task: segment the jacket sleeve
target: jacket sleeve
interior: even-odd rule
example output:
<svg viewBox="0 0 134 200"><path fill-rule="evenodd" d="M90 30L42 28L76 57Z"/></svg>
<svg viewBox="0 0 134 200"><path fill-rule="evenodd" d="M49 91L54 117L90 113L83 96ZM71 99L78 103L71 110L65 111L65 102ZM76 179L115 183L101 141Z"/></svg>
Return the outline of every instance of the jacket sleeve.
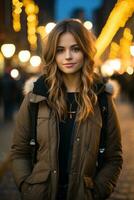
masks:
<svg viewBox="0 0 134 200"><path fill-rule="evenodd" d="M13 175L15 179L17 185L20 190L21 183L31 174L31 148L29 144L30 138L30 125L29 106L29 93L24 99L21 106L17 116L16 119L16 123L14 132L13 137L10 154L11 159L11 163Z"/></svg>
<svg viewBox="0 0 134 200"><path fill-rule="evenodd" d="M94 182L95 185L94 190L94 198L99 200L108 198L113 191L115 186L122 167L123 160L122 157L122 152L121 137L121 133L118 118L116 112L114 103L111 97L111 95L108 95L108 124L107 137L105 155L105 160L103 166L100 170L96 175Z"/></svg>

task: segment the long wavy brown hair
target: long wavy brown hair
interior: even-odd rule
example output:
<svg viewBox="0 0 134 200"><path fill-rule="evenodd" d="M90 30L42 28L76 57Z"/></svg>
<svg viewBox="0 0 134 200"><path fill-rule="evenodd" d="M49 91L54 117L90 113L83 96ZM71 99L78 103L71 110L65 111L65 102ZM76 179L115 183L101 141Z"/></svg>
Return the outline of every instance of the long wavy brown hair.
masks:
<svg viewBox="0 0 134 200"><path fill-rule="evenodd" d="M84 62L83 66L81 70L80 83L79 94L76 98L76 100L78 104L78 108L76 120L80 122L85 120L89 115L89 114L93 112L93 104L96 100L96 97L92 89L93 82L94 78L94 56L96 52L95 43L94 38L92 33L85 28L81 22L75 19L69 19L61 22L57 24L54 28L49 34L47 38L45 43L44 54L44 59L45 65L44 67L46 80L49 87L49 98L48 96L49 101L53 107L58 113L61 120L67 113L66 94L66 90L62 75L62 73L58 68L55 59L58 42L61 35L66 32L70 32L74 37L76 41L81 49L84 55Z"/></svg>

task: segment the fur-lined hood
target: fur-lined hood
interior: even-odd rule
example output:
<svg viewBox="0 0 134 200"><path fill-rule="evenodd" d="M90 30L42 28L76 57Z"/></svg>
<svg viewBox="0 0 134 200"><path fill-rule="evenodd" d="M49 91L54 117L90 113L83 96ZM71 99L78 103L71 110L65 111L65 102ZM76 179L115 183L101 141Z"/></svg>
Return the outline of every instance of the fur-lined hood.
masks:
<svg viewBox="0 0 134 200"><path fill-rule="evenodd" d="M28 94L29 92L33 92L33 94L39 95L41 96L48 97L48 91L47 84L45 84L45 78L43 75L39 77L38 76L34 76L30 78L25 82L23 91L24 95ZM98 94L103 91L104 91L112 95L113 93L113 87L111 83L107 82L106 83L102 80L104 79L101 79L95 83L93 89L96 94Z"/></svg>

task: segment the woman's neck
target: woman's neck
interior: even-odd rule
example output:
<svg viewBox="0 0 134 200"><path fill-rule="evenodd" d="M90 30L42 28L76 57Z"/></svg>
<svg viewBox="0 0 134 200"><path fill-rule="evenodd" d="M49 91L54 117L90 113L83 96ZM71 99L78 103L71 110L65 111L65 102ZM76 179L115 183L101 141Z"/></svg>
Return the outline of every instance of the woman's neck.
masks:
<svg viewBox="0 0 134 200"><path fill-rule="evenodd" d="M75 76L73 75L69 75L71 74L67 75L64 75L63 78L65 85L67 89L67 92L79 92L80 80L80 75Z"/></svg>

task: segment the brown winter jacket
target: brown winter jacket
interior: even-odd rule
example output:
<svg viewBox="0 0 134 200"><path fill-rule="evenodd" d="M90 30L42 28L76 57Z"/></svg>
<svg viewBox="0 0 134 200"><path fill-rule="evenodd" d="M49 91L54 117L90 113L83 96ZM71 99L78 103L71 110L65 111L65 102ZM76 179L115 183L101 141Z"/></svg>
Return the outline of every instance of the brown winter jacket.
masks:
<svg viewBox="0 0 134 200"><path fill-rule="evenodd" d="M31 92L25 97L18 114L13 140L11 150L12 169L16 183L21 192L23 200L34 200L32 199L41 200L55 200L58 182L58 157L59 135L57 127L58 123L57 119L51 112L47 98L48 95L46 85L45 87L43 76L36 83L32 92ZM97 102L94 106L94 114L90 114L86 121L82 122L79 129L76 122L74 142L73 147L71 167L69 175L69 182L67 200L91 200L95 199L102 200L107 198L113 190L116 184L122 165L122 153L120 129L111 95L107 93L108 99L108 126L104 165L100 171L96 173L96 167L102 121L99 107ZM33 169L31 167L31 148L29 144L31 134L29 110L29 102L39 103L39 108L37 120L37 140L38 144L37 157L37 161ZM97 91L98 93L105 89L102 84Z"/></svg>

